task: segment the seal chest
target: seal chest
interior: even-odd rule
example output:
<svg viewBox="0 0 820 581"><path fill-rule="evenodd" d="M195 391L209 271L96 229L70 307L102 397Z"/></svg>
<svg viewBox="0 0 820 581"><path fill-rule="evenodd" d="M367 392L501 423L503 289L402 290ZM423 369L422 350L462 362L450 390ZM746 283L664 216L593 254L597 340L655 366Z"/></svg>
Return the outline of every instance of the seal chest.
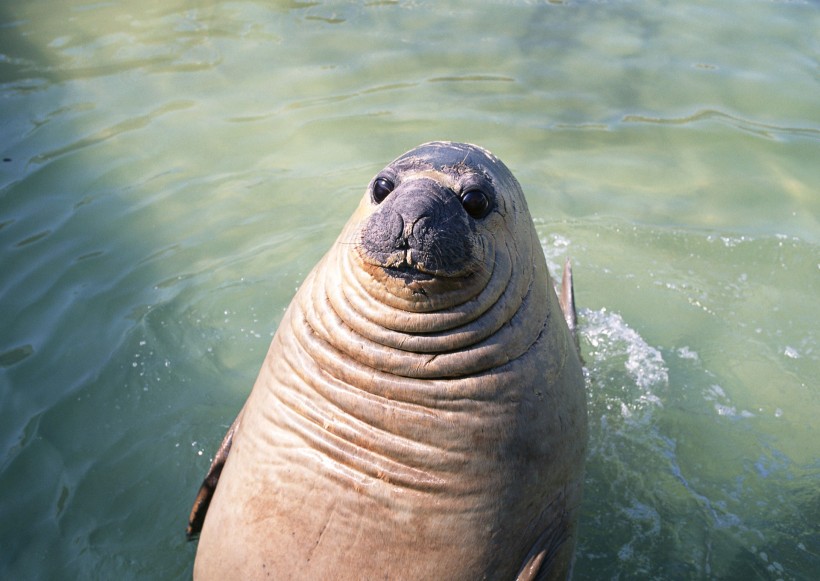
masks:
<svg viewBox="0 0 820 581"><path fill-rule="evenodd" d="M373 178L361 203L330 250L308 276L284 315L248 400L220 446L190 515L188 536L201 532L194 571L196 579L366 579L542 579L567 577L572 565L586 445L586 418L584 384L576 344L565 320L575 320L566 275L560 307L521 188L504 164L487 151L469 144L432 142L405 153Z"/></svg>

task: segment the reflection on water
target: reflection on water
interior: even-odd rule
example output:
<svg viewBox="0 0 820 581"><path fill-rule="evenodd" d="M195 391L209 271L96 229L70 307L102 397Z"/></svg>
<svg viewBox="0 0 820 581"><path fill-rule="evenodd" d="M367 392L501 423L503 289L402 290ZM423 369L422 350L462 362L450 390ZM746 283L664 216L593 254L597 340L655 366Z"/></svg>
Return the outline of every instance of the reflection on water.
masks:
<svg viewBox="0 0 820 581"><path fill-rule="evenodd" d="M820 217L815 33L820 15L812 2L700 2L665 5L638 2L458 3L141 2L93 3L32 0L0 7L0 524L0 578L180 578L189 577L195 546L184 541L185 517L210 455L245 398L283 311L307 271L332 243L371 176L390 160L420 142L443 138L481 143L505 159L523 186L553 273L568 255L574 265L588 387L591 437L576 578L812 578L820 568L820 447L817 443L820 295Z"/></svg>

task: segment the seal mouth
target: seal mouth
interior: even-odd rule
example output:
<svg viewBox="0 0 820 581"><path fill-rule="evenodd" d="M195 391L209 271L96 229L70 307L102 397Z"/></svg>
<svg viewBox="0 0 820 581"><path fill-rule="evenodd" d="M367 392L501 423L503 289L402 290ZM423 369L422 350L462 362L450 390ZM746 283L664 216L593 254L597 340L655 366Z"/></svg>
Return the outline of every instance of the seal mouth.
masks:
<svg viewBox="0 0 820 581"><path fill-rule="evenodd" d="M387 266L383 267L384 272L390 277L404 280L406 282L417 282L434 280L436 275L420 270L406 263L396 266Z"/></svg>

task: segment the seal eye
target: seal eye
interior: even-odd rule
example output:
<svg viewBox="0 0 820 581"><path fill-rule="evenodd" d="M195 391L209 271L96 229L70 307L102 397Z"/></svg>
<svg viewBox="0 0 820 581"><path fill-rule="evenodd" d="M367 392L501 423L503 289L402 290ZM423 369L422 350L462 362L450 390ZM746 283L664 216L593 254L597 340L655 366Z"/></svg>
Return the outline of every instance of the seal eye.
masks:
<svg viewBox="0 0 820 581"><path fill-rule="evenodd" d="M373 200L378 204L382 202L393 190L395 187L394 183L389 179L384 177L379 177L373 182L372 194Z"/></svg>
<svg viewBox="0 0 820 581"><path fill-rule="evenodd" d="M463 193L461 197L461 203L467 213L475 219L480 219L486 216L490 207L490 201L487 195L482 191L478 189L472 189Z"/></svg>

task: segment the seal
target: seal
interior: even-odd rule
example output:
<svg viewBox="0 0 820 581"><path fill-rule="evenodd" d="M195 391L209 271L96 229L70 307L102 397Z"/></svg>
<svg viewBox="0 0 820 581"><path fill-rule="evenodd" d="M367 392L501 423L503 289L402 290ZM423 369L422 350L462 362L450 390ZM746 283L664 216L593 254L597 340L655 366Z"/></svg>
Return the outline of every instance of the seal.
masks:
<svg viewBox="0 0 820 581"><path fill-rule="evenodd" d="M522 190L508 168L487 150L468 144L432 141L405 153L376 175L334 245L309 274L283 317L250 395L217 452L190 514L188 536L200 535L194 569L195 579L565 579L572 569L587 436L584 378L572 328L575 320L569 270L566 266L561 298L556 295Z"/></svg>

